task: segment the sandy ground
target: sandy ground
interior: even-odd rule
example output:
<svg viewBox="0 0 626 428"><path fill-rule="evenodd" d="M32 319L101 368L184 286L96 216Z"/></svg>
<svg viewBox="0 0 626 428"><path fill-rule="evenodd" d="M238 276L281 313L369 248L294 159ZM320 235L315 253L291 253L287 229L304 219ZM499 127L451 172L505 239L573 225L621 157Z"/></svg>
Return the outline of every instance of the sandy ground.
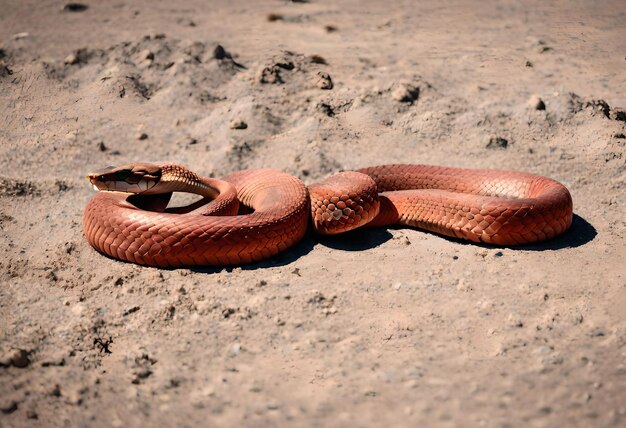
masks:
<svg viewBox="0 0 626 428"><path fill-rule="evenodd" d="M302 426L624 426L626 419L625 161L626 105L626 3L620 0L599 2L491 1L258 1L88 1L86 11L63 11L63 1L0 1L0 426L271 426L287 424ZM237 268L157 270L111 260L95 252L82 237L82 209L94 194L84 177L89 170L136 160L172 160L216 177L244 168L272 167L294 174L309 184L333 171L393 162L517 169L550 176L570 187L577 213L571 232L552 242L520 248L498 248L469 244L410 229L371 230L326 240L310 236L290 251L261 263Z"/></svg>

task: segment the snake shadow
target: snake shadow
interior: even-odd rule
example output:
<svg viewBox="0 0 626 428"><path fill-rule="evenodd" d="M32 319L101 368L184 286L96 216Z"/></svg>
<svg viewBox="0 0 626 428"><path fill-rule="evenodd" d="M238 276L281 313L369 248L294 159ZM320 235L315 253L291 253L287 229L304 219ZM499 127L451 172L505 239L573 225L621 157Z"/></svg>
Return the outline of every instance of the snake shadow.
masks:
<svg viewBox="0 0 626 428"><path fill-rule="evenodd" d="M248 270L267 269L267 268L284 266L290 264L309 253L317 243L317 239L308 228L307 232L303 239L302 239L292 247L265 260L248 264L227 266L194 266L187 269L194 272L210 274L218 273L224 271L231 272L235 269Z"/></svg>
<svg viewBox="0 0 626 428"><path fill-rule="evenodd" d="M575 248L585 245L593 240L597 235L596 229L588 222L583 218L574 213L572 224L568 230L563 235L547 241L516 246L503 247L515 251L535 251L558 250L569 248ZM431 232L425 231L427 233L432 234L452 242L464 245L474 246L484 248L504 248L499 246L486 243L478 243L456 238L436 234Z"/></svg>
<svg viewBox="0 0 626 428"><path fill-rule="evenodd" d="M587 221L583 218L575 214L574 213L571 227L562 235L551 240L538 243L528 244L517 247L512 247L521 250L534 251L557 250L568 248L575 248L585 245L595 239L597 235L597 230Z"/></svg>
<svg viewBox="0 0 626 428"><path fill-rule="evenodd" d="M379 246L393 238L393 236L387 228L366 228L364 229L359 229L347 232L337 235L317 235L316 239L320 244L333 249L344 251L362 251L374 248Z"/></svg>
<svg viewBox="0 0 626 428"><path fill-rule="evenodd" d="M311 252L316 245L320 244L333 249L345 251L362 251L378 247L394 237L389 230L406 229L402 226L394 226L396 227L363 229L352 231L338 235L323 236L314 234L309 227L305 237L291 248L266 260L245 265L221 267L193 267L189 270L201 273L216 273L222 271L231 271L236 268L244 270L253 270L284 266L290 264ZM536 251L557 250L580 247L592 241L597 235L597 231L591 224L581 217L574 213L572 225L566 233L552 240L506 248L522 251ZM441 235L429 231L419 230L421 231L458 244L486 248L500 248L500 247L484 243L477 243Z"/></svg>
<svg viewBox="0 0 626 428"><path fill-rule="evenodd" d="M311 252L316 245L320 244L330 248L346 251L362 251L377 247L394 237L388 230L382 228L357 230L332 236L326 236L318 235L312 232L312 227L308 227L305 237L292 247L268 259L262 261L244 265L219 267L192 267L190 270L201 273L216 273L222 271L231 271L237 268L243 270L253 270L284 266L292 263Z"/></svg>

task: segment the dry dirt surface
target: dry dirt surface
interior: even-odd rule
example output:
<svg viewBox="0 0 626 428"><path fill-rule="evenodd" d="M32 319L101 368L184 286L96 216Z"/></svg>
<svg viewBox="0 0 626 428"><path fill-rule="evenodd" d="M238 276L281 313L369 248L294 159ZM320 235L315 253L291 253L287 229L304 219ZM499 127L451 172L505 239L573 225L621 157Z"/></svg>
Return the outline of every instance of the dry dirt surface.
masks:
<svg viewBox="0 0 626 428"><path fill-rule="evenodd" d="M0 1L0 426L384 426L624 426L626 422L625 157L626 147L626 3L622 1L376 1L112 0L70 5L62 1ZM244 168L272 167L298 176L307 184L340 170L394 162L525 170L555 178L570 188L575 204L574 226L565 236L549 242L516 249L471 244L412 229L368 230L330 239L310 235L289 251L263 262L242 267L162 270L120 262L100 255L88 245L82 233L82 210L94 193L83 176L92 169L135 161L174 161L216 178Z"/></svg>

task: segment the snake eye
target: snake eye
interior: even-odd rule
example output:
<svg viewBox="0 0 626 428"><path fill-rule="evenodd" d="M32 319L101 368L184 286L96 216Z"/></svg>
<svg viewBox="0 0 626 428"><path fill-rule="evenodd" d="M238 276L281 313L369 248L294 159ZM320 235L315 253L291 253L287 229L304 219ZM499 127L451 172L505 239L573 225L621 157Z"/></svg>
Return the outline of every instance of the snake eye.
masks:
<svg viewBox="0 0 626 428"><path fill-rule="evenodd" d="M125 170L116 171L115 174L117 180L125 180L131 175L132 171L128 169L123 169Z"/></svg>

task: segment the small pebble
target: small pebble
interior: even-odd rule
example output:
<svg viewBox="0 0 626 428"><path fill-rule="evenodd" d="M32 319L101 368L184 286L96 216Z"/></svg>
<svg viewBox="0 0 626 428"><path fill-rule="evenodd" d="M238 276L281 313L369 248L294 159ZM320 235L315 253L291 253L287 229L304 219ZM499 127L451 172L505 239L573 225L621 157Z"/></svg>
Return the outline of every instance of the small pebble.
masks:
<svg viewBox="0 0 626 428"><path fill-rule="evenodd" d="M316 75L314 82L317 87L324 90L329 90L333 88L333 83L329 73L319 71Z"/></svg>
<svg viewBox="0 0 626 428"><path fill-rule="evenodd" d="M66 362L64 357L60 356L57 356L45 361L44 360L41 364L42 367L55 367L53 366L60 367L65 366Z"/></svg>
<svg viewBox="0 0 626 428"><path fill-rule="evenodd" d="M621 122L626 122L626 111L623 109L613 108L610 110L610 114L609 116L612 120L623 121Z"/></svg>
<svg viewBox="0 0 626 428"><path fill-rule="evenodd" d="M265 67L262 69L260 69L256 76L256 81L260 83L266 84L279 84L283 83L283 81L278 67L274 66L272 67Z"/></svg>
<svg viewBox="0 0 626 428"><path fill-rule="evenodd" d="M214 49L213 53L213 57L218 60L221 60L229 57L229 55L223 46L222 46L218 44Z"/></svg>
<svg viewBox="0 0 626 428"><path fill-rule="evenodd" d="M66 402L69 404L80 406L82 404L83 400L81 396L80 391L70 391L70 392L66 394Z"/></svg>
<svg viewBox="0 0 626 428"><path fill-rule="evenodd" d="M4 65L0 64L0 78L8 76L13 74L13 70Z"/></svg>
<svg viewBox="0 0 626 428"><path fill-rule="evenodd" d="M508 140L497 136L495 137L491 137L487 145L486 144L486 148L491 149L506 149L508 145Z"/></svg>
<svg viewBox="0 0 626 428"><path fill-rule="evenodd" d="M615 138L620 139L625 139L626 137L626 135L623 133L616 133L612 136Z"/></svg>
<svg viewBox="0 0 626 428"><path fill-rule="evenodd" d="M522 320L521 319L517 314L511 313L508 316L507 321L508 325L512 327L516 327L520 328L524 325Z"/></svg>
<svg viewBox="0 0 626 428"><path fill-rule="evenodd" d="M17 33L13 35L12 34L12 39L16 40L25 39L23 38L27 38L31 35L27 32L19 32L21 33Z"/></svg>
<svg viewBox="0 0 626 428"><path fill-rule="evenodd" d="M78 303L73 306L72 305L71 311L74 315L78 316L82 315L85 310L85 305L81 303Z"/></svg>
<svg viewBox="0 0 626 428"><path fill-rule="evenodd" d="M135 305L135 306L130 307L126 308L123 312L123 316L127 316L127 315L131 314L140 310L140 306Z"/></svg>
<svg viewBox="0 0 626 428"><path fill-rule="evenodd" d="M457 287L456 287L458 291L467 292L473 291L472 290L472 288L470 284L465 282L465 281L462 277L458 282Z"/></svg>
<svg viewBox="0 0 626 428"><path fill-rule="evenodd" d="M242 130L247 128L248 127L247 123L241 120L235 120L231 122L230 127L232 129L237 129Z"/></svg>
<svg viewBox="0 0 626 428"><path fill-rule="evenodd" d="M78 63L79 62L79 58L78 57L75 53L71 53L64 59L64 63L68 65L73 65Z"/></svg>
<svg viewBox="0 0 626 428"><path fill-rule="evenodd" d="M531 96L527 103L531 107L537 110L545 110L546 108L544 101L537 95L532 95L534 96Z"/></svg>
<svg viewBox="0 0 626 428"><path fill-rule="evenodd" d="M316 107L318 111L329 117L332 117L336 115L332 106L326 103L320 102Z"/></svg>
<svg viewBox="0 0 626 428"><path fill-rule="evenodd" d="M418 99L420 91L419 87L415 86L411 84L406 84L404 83L399 85L392 91L391 95L394 100L405 103L412 103Z"/></svg>
<svg viewBox="0 0 626 428"><path fill-rule="evenodd" d="M281 407L280 406L278 403L274 402L269 402L266 406L267 409L270 410L277 410Z"/></svg>
<svg viewBox="0 0 626 428"><path fill-rule="evenodd" d="M241 345L237 343L236 343L232 345L230 350L229 352L229 356L233 357L239 355L241 352Z"/></svg>
<svg viewBox="0 0 626 428"><path fill-rule="evenodd" d="M324 58L319 55L314 54L309 57L309 59L312 63L319 64L327 65L327 61Z"/></svg>
<svg viewBox="0 0 626 428"><path fill-rule="evenodd" d="M15 349L10 358L10 363L15 367L20 368L24 368L28 366L31 362L29 356L29 352L23 349Z"/></svg>
<svg viewBox="0 0 626 428"><path fill-rule="evenodd" d="M98 147L99 151L103 152L107 150L108 149L106 145L102 142L102 141L98 143Z"/></svg>
<svg viewBox="0 0 626 428"><path fill-rule="evenodd" d="M595 337L601 337L605 336L605 332L603 328L600 327L596 327L598 328L594 328L590 333L590 336Z"/></svg>
<svg viewBox="0 0 626 428"><path fill-rule="evenodd" d="M135 377L132 379L131 383L136 384L140 384L142 379L146 379L152 375L153 373L151 369L147 367L142 367L135 373Z"/></svg>
<svg viewBox="0 0 626 428"><path fill-rule="evenodd" d="M535 354L547 354L551 352L552 350L552 348L548 346L543 345L536 348L534 351Z"/></svg>
<svg viewBox="0 0 626 428"><path fill-rule="evenodd" d="M135 134L135 139L140 140L144 140L148 138L148 135L146 133L142 132L139 132Z"/></svg>
<svg viewBox="0 0 626 428"><path fill-rule="evenodd" d="M267 15L267 19L269 22L273 22L282 20L284 19L283 15L275 13L271 13Z"/></svg>
<svg viewBox="0 0 626 428"><path fill-rule="evenodd" d="M0 403L0 411L5 414L9 414L15 412L18 408L18 404L16 401L12 400L8 400L8 401Z"/></svg>
<svg viewBox="0 0 626 428"><path fill-rule="evenodd" d="M154 58L154 53L147 49L143 49L139 54L139 58L146 60L153 60Z"/></svg>
<svg viewBox="0 0 626 428"><path fill-rule="evenodd" d="M330 315L335 314L338 312L337 308L333 306L333 307L326 308L322 311L324 314L325 315Z"/></svg>
<svg viewBox="0 0 626 428"><path fill-rule="evenodd" d="M56 397L60 397L62 395L60 385L56 384L52 389L49 394L52 396Z"/></svg>
<svg viewBox="0 0 626 428"><path fill-rule="evenodd" d="M63 9L64 11L73 12L82 12L88 9L88 6L84 4L80 3L68 3L64 5Z"/></svg>
<svg viewBox="0 0 626 428"><path fill-rule="evenodd" d="M230 316L236 312L237 311L233 308L225 308L222 312L223 319L224 318L229 318Z"/></svg>

